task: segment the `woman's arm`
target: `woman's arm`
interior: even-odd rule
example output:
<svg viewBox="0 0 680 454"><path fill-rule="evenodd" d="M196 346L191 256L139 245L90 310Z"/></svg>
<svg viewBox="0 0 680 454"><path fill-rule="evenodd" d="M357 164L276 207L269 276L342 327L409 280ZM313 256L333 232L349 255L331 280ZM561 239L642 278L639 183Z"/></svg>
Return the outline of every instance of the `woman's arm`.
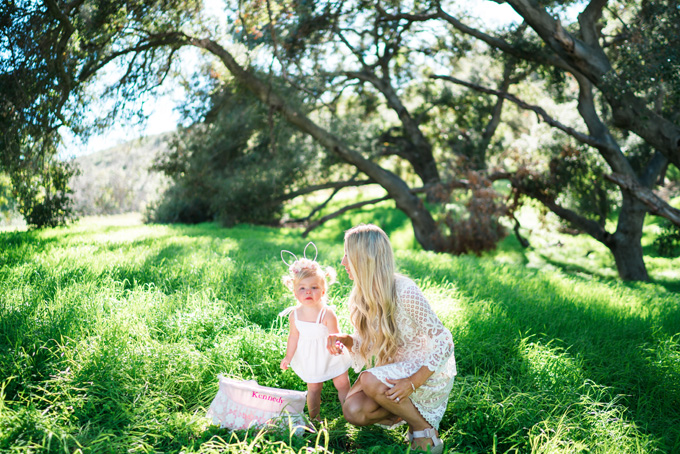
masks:
<svg viewBox="0 0 680 454"><path fill-rule="evenodd" d="M388 382L394 385L394 386L386 391L385 395L390 398L395 399L397 398L402 399L408 397L427 381L434 372L426 366L422 366L418 371L409 377L401 379L391 380L393 379L387 379Z"/></svg>
<svg viewBox="0 0 680 454"><path fill-rule="evenodd" d="M287 369L295 353L298 344L299 332L296 327L294 319L294 314L291 312L289 316L289 333L288 337L286 350L286 354L284 358L281 362L280 367L283 371Z"/></svg>
<svg viewBox="0 0 680 454"><path fill-rule="evenodd" d="M454 345L450 331L444 326L417 285L412 282L403 291L400 297L402 300L404 308L418 327L417 329L425 334L428 339L428 347L427 358L424 365L428 367L430 371L434 372L447 362L454 351Z"/></svg>
<svg viewBox="0 0 680 454"><path fill-rule="evenodd" d="M327 339L327 348L330 354L335 355L341 354L344 347L348 348L349 351L352 352L352 348L354 344L354 340L349 334L343 333L335 333L329 335Z"/></svg>

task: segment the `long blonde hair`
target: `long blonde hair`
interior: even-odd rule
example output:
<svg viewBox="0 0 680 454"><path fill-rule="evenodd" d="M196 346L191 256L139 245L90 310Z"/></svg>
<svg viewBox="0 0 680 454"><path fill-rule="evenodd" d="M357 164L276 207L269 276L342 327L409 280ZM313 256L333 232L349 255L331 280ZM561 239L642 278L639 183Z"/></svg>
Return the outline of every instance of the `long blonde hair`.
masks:
<svg viewBox="0 0 680 454"><path fill-rule="evenodd" d="M354 280L354 285L349 298L349 308L350 320L357 333L363 341L360 345L357 353L369 364L374 355L376 367L393 362L397 351L397 329L395 319L396 299L394 255L389 239L383 230L373 224L361 224L345 232L345 252L347 256L349 268Z"/></svg>

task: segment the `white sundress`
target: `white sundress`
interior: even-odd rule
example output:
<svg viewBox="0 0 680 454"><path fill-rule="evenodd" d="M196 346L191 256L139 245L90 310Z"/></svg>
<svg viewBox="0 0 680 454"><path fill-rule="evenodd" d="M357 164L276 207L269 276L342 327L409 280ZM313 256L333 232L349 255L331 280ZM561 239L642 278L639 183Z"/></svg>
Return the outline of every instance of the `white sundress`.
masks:
<svg viewBox="0 0 680 454"><path fill-rule="evenodd" d="M366 369L388 387L393 387L386 379L398 379L410 377L424 365L434 373L424 384L411 394L410 399L426 421L437 430L446 409L454 378L457 373L454 352L454 345L450 331L443 325L416 284L411 280L403 276L397 276L395 281L397 295L395 321L399 328L397 341L398 349L394 363ZM355 369L358 373L366 364L356 353L351 354ZM353 351L357 351L363 340L353 333Z"/></svg>
<svg viewBox="0 0 680 454"><path fill-rule="evenodd" d="M328 308L326 305L320 312L316 322L309 322L298 320L297 310L293 310L295 325L299 332L298 344L290 365L294 372L306 383L321 383L334 378L346 372L352 364L352 360L345 348L341 355L331 355L327 349L327 338L329 334L328 328L321 322Z"/></svg>

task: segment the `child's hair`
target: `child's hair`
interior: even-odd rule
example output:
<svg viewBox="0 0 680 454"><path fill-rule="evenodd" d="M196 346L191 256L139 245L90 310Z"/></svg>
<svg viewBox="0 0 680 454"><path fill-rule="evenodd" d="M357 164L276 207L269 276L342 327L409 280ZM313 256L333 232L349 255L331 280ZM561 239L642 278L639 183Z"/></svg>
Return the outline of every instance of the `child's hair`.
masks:
<svg viewBox="0 0 680 454"><path fill-rule="evenodd" d="M297 284L300 280L312 277L317 277L322 281L325 293L329 286L333 284L336 280L336 273L335 269L329 266L324 268L316 261L316 257L312 260L305 257L299 259L288 251L282 251L282 258L287 265L289 265L287 274L283 276L282 280L285 286L293 292ZM283 259L283 252L286 252L295 257L295 261L290 263ZM314 244L309 242L308 246ZM324 300L328 297L326 293Z"/></svg>

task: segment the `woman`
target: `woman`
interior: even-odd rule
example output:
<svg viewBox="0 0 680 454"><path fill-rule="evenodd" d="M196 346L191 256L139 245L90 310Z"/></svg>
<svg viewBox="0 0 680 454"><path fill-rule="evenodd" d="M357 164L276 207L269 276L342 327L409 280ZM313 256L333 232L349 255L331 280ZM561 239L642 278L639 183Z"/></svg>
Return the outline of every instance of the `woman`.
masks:
<svg viewBox="0 0 680 454"><path fill-rule="evenodd" d="M444 327L415 283L402 275L395 274L394 255L387 235L378 227L370 224L357 226L347 231L345 237L345 253L342 263L354 284L349 300L350 320L356 332L351 335L340 333L328 337L328 351L339 355L345 346L350 353L357 371L366 366L350 390L343 406L344 417L351 423L360 426L375 424L393 426L406 422L409 426L409 438L413 448L427 449L428 445L433 453L443 452L443 445L438 435L438 426L443 416L456 372L453 343L450 331Z"/></svg>

